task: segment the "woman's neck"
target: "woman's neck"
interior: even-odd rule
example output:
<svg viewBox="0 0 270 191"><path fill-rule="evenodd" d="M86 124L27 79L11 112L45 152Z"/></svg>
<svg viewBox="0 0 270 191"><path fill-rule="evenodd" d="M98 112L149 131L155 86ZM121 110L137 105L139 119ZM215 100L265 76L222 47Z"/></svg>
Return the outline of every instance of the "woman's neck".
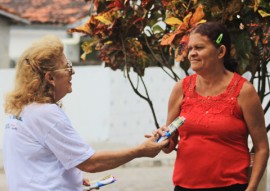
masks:
<svg viewBox="0 0 270 191"><path fill-rule="evenodd" d="M204 96L212 96L217 95L225 91L229 84L233 76L233 73L227 70L225 70L220 72L214 73L214 72L209 73L206 75L200 75L198 74L196 81L196 92Z"/></svg>

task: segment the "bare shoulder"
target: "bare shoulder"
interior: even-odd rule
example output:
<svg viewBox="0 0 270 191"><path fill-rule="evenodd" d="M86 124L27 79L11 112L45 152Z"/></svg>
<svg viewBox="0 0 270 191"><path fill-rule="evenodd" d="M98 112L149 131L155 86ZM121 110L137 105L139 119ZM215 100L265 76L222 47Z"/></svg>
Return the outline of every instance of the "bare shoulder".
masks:
<svg viewBox="0 0 270 191"><path fill-rule="evenodd" d="M183 80L179 80L174 86L171 93L169 101L169 104L175 105L175 104L179 105L181 103L183 95Z"/></svg>
<svg viewBox="0 0 270 191"><path fill-rule="evenodd" d="M176 83L173 88L172 92L171 92L168 104L167 124L171 123L178 115L179 117L180 110L180 106L182 102L183 96L183 92L182 88L183 84L183 80L181 80L177 82Z"/></svg>
<svg viewBox="0 0 270 191"><path fill-rule="evenodd" d="M256 93L256 91L253 85L253 84L248 81L246 81L243 85L242 89L241 90L240 95L243 94L244 95L254 93Z"/></svg>
<svg viewBox="0 0 270 191"><path fill-rule="evenodd" d="M244 113L248 111L252 113L260 111L259 113L261 113L261 103L258 95L255 88L254 87L250 82L246 81L243 85L243 86L240 92L239 99L238 97L240 107L241 107Z"/></svg>
<svg viewBox="0 0 270 191"><path fill-rule="evenodd" d="M180 93L182 92L183 86L183 79L182 79L177 82L176 83L173 88L173 92Z"/></svg>
<svg viewBox="0 0 270 191"><path fill-rule="evenodd" d="M259 98L255 88L254 88L253 84L248 81L246 81L243 85L243 86L240 92L239 99L240 103L243 102L249 102L249 103L253 101L258 102L259 100Z"/></svg>

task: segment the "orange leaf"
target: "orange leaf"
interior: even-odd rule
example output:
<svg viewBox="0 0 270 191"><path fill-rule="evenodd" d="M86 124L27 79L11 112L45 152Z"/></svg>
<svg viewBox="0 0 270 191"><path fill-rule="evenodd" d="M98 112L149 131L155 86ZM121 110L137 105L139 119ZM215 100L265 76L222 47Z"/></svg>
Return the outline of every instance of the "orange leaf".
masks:
<svg viewBox="0 0 270 191"><path fill-rule="evenodd" d="M192 12L189 12L188 15L185 16L183 20L185 26L189 26L189 22L192 16Z"/></svg>
<svg viewBox="0 0 270 191"><path fill-rule="evenodd" d="M191 20L190 21L190 25L193 26L201 20L202 20L202 19L205 15L205 13L204 13L202 4L199 4L194 13L192 16Z"/></svg>
<svg viewBox="0 0 270 191"><path fill-rule="evenodd" d="M161 42L160 44L163 45L171 45L171 44L174 39L176 35L175 33L168 33L170 34L166 34L162 37Z"/></svg>
<svg viewBox="0 0 270 191"><path fill-rule="evenodd" d="M187 45L189 41L189 35L184 35L181 40L180 43L180 44L184 44Z"/></svg>
<svg viewBox="0 0 270 191"><path fill-rule="evenodd" d="M182 50L180 54L176 53L179 52L179 48L177 48L175 52L176 52L175 57L175 61L179 62L180 60L180 62L184 61L184 60L186 57L188 53L187 49L184 49L183 52Z"/></svg>
<svg viewBox="0 0 270 191"><path fill-rule="evenodd" d="M160 44L163 45L171 45L176 35L177 35L183 32L182 30L177 30L173 32L168 34L165 34L161 40Z"/></svg>
<svg viewBox="0 0 270 191"><path fill-rule="evenodd" d="M79 26L75 28L68 29L68 32L73 33L74 32L78 32L87 34L91 36L92 31L91 30L88 23L90 21L87 21L83 26Z"/></svg>
<svg viewBox="0 0 270 191"><path fill-rule="evenodd" d="M260 3L261 3L261 0L255 0L254 3L254 12L256 12L258 8Z"/></svg>

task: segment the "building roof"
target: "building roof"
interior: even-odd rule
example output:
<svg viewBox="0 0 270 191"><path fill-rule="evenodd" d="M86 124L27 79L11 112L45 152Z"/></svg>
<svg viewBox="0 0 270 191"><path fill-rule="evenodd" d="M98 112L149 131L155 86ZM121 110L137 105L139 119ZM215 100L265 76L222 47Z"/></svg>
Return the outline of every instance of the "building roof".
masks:
<svg viewBox="0 0 270 191"><path fill-rule="evenodd" d="M1 11L7 14L17 15L17 16L28 20L32 23L55 24L70 24L79 20L89 15L90 2L86 2L85 0L0 0L0 11Z"/></svg>
<svg viewBox="0 0 270 191"><path fill-rule="evenodd" d="M13 11L8 9L9 8L2 7L0 4L0 16L4 17L11 21L12 22L17 22L26 24L30 24L30 20L29 22L28 20L21 17L15 13Z"/></svg>

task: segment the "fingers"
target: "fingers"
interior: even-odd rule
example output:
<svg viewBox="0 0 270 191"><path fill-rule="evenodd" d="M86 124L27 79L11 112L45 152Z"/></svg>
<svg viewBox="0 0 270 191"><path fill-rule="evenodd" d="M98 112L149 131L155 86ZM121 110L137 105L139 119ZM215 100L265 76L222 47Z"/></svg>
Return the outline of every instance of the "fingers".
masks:
<svg viewBox="0 0 270 191"><path fill-rule="evenodd" d="M90 181L88 179L84 178L83 179L83 185L88 186L90 186Z"/></svg>
<svg viewBox="0 0 270 191"><path fill-rule="evenodd" d="M166 139L162 141L158 142L157 140L159 139L160 135L158 134L153 135L155 136L151 136L148 138L152 140L150 141L155 143L153 144L157 144L159 150L160 149L161 149L165 147L169 144L169 139Z"/></svg>
<svg viewBox="0 0 270 191"><path fill-rule="evenodd" d="M159 134L158 130L154 130L152 134L153 135L145 134L144 137L150 139L151 139L151 141L157 142L157 141L161 136L165 136L165 133L164 132L160 133Z"/></svg>
<svg viewBox="0 0 270 191"><path fill-rule="evenodd" d="M154 130L152 133L152 135L146 134L143 136L146 138L153 138L151 139L155 140L159 137L159 133L158 135L157 130Z"/></svg>
<svg viewBox="0 0 270 191"><path fill-rule="evenodd" d="M153 136L152 135L146 134L144 136L145 138L149 138Z"/></svg>
<svg viewBox="0 0 270 191"><path fill-rule="evenodd" d="M168 132L169 130L167 126L163 126L163 127L158 128L160 129L155 130L155 133L159 134L161 136L165 136L165 132ZM154 133L154 132L153 131L153 133Z"/></svg>
<svg viewBox="0 0 270 191"><path fill-rule="evenodd" d="M167 148L170 142L169 143L169 139L165 139L167 140L164 140L158 143L159 145L160 143L161 148Z"/></svg>

